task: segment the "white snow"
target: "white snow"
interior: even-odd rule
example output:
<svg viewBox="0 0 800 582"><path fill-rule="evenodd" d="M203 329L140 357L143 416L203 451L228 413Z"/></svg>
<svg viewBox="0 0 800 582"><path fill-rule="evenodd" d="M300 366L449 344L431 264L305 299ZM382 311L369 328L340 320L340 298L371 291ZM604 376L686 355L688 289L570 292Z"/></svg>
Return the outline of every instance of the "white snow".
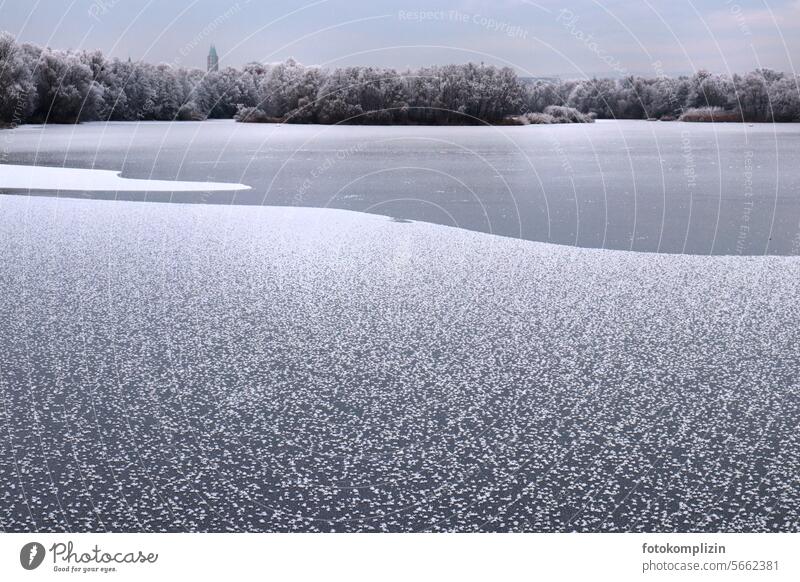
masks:
<svg viewBox="0 0 800 582"><path fill-rule="evenodd" d="M90 191L136 191L159 192L198 191L204 192L246 190L251 188L246 185L235 183L203 182L160 180L122 178L119 172L107 170L74 168L0 164L0 189Z"/></svg>

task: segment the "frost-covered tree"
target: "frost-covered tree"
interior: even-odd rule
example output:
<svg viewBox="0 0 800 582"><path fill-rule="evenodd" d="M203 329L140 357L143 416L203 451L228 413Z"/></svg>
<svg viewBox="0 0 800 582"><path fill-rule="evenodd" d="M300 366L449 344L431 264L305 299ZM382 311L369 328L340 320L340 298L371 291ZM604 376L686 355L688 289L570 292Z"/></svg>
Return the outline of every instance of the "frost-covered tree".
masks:
<svg viewBox="0 0 800 582"><path fill-rule="evenodd" d="M39 120L54 123L72 123L82 120L96 119L99 104L102 97L102 88L94 81L91 68L82 62L77 54L46 50L41 53L38 64L35 68L34 79L37 96L36 108L33 117Z"/></svg>
<svg viewBox="0 0 800 582"><path fill-rule="evenodd" d="M254 62L245 65L242 70L238 79L239 93L241 97L241 104L245 107L258 107L262 99L262 89L270 70L269 66Z"/></svg>
<svg viewBox="0 0 800 582"><path fill-rule="evenodd" d="M155 104L153 108L153 118L156 120L173 120L177 118L179 110L189 96L184 93L182 85L174 72L173 68L166 64L161 64L154 68L153 74L152 85L155 96Z"/></svg>
<svg viewBox="0 0 800 582"><path fill-rule="evenodd" d="M0 32L0 123L21 123L31 115L35 104L35 87L33 83L30 67L11 34Z"/></svg>
<svg viewBox="0 0 800 582"><path fill-rule="evenodd" d="M689 91L687 101L687 107L717 107L725 109L730 109L736 107L735 89L731 80L725 76L714 74L704 70L700 70L691 77L689 83Z"/></svg>
<svg viewBox="0 0 800 582"><path fill-rule="evenodd" d="M736 95L736 102L743 118L747 121L769 121L772 115L769 97L768 81L762 75L757 72L752 72L741 77L737 75L734 76L734 83Z"/></svg>
<svg viewBox="0 0 800 582"><path fill-rule="evenodd" d="M403 77L394 70L368 67L350 67L352 68L336 69L327 75L319 90L316 103L318 119L323 123L381 124L408 121L407 89Z"/></svg>
<svg viewBox="0 0 800 582"><path fill-rule="evenodd" d="M538 80L524 86L523 91L524 106L525 112L543 112L545 108L551 105L562 105L566 103L559 91L559 89L562 83L556 81L546 80Z"/></svg>
<svg viewBox="0 0 800 582"><path fill-rule="evenodd" d="M289 122L299 123L313 121L315 116L315 102L322 80L322 71L316 67L306 67L291 58L285 62L272 66L269 71L264 74L260 86L259 107L270 116L278 118L286 118Z"/></svg>
<svg viewBox="0 0 800 582"><path fill-rule="evenodd" d="M208 118L231 118L235 115L238 104L242 103L242 94L239 82L239 71L229 67L218 71L212 71L203 77L195 92L196 100L202 111Z"/></svg>
<svg viewBox="0 0 800 582"><path fill-rule="evenodd" d="M783 122L800 121L800 78L796 77L794 78L782 78L772 83L769 87L769 101L775 121Z"/></svg>
<svg viewBox="0 0 800 582"><path fill-rule="evenodd" d="M505 116L522 113L525 109L526 97L522 84L511 69L469 63L465 65L449 65L423 68L414 73L407 73L409 115L412 121L427 123L472 123L501 121Z"/></svg>
<svg viewBox="0 0 800 582"><path fill-rule="evenodd" d="M684 77L675 79L662 76L655 80L650 87L648 110L649 116L658 118L667 117L677 117L682 113L686 103L689 89L688 80Z"/></svg>
<svg viewBox="0 0 800 582"><path fill-rule="evenodd" d="M622 98L614 81L607 79L591 79L574 84L564 104L586 113L592 113L601 118L619 117L619 108L618 103Z"/></svg>

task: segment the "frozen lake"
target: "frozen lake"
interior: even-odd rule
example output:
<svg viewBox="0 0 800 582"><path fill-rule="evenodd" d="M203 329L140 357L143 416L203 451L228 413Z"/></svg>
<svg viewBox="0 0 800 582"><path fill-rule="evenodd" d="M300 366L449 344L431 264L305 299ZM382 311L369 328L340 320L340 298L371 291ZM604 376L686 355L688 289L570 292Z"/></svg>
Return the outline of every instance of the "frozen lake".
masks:
<svg viewBox="0 0 800 582"><path fill-rule="evenodd" d="M38 196L0 196L0 530L16 531L800 531L800 355L799 256L697 256L704 254L798 254L799 127L626 122L574 126L497 128L268 126L214 122L25 127L0 134L3 175L10 183L133 186L128 180L158 180L149 192L37 191ZM181 191L191 182L250 186L248 190L205 192ZM93 173L47 170L34 177L13 164L95 169Z"/></svg>
<svg viewBox="0 0 800 582"><path fill-rule="evenodd" d="M139 200L331 207L426 221L533 240L588 247L697 254L800 254L800 124L697 124L632 121L603 121L588 125L509 127L362 127L259 125L217 121L198 123L89 123L78 126L28 126L1 132L3 163L75 167L121 171L124 178L242 183L253 189L235 192L117 192L65 193L61 195Z"/></svg>

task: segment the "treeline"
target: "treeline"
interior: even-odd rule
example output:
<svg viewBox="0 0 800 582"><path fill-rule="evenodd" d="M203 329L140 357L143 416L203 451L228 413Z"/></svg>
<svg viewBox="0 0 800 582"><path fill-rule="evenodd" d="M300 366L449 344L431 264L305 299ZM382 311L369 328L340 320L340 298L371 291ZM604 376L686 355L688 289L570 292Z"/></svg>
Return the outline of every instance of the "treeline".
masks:
<svg viewBox="0 0 800 582"><path fill-rule="evenodd" d="M369 67L352 67L330 70L304 66L292 60L272 65L251 63L240 69L228 68L215 72L107 58L98 51L70 52L17 43L11 35L0 32L0 125L31 122L70 123L93 120L198 120L210 118L237 118L242 121L305 123L404 124L527 123L585 122L596 118L676 118L688 111L707 107L744 121L800 121L800 95L797 78L767 70L729 77L701 71L691 77L532 81L519 78L511 69L474 64L435 66L409 71Z"/></svg>
<svg viewBox="0 0 800 582"><path fill-rule="evenodd" d="M233 118L236 114L249 111L259 118L297 123L361 123L370 124L415 123L429 124L497 122L522 110L524 93L521 82L511 69L471 64L432 67L400 74L393 70L365 67L344 68L327 71L317 67L306 67L292 60L273 65L249 64L240 69L228 68L208 74L199 70L106 58L99 51L64 52L16 42L10 34L0 34L0 122L11 123L39 122L62 123L95 120L194 120L210 118Z"/></svg>
<svg viewBox="0 0 800 582"><path fill-rule="evenodd" d="M263 121L280 120L293 123L407 124L496 123L521 110L524 94L518 78L511 69L472 64L439 66L399 73L395 70L369 67L349 67L327 71L314 67L306 67L291 60L267 67L244 67L252 74L251 81L258 95L255 103L242 103L237 116L241 121Z"/></svg>
<svg viewBox="0 0 800 582"><path fill-rule="evenodd" d="M716 74L702 70L693 75L674 78L663 77L647 78L632 76L621 79L596 79L576 81L536 82L531 85L529 105L536 112L551 104L563 104L600 118L633 119L676 119L697 120L705 114L714 115L716 121L779 122L800 121L800 77L787 75L767 69L760 69L743 75L735 74L731 76Z"/></svg>

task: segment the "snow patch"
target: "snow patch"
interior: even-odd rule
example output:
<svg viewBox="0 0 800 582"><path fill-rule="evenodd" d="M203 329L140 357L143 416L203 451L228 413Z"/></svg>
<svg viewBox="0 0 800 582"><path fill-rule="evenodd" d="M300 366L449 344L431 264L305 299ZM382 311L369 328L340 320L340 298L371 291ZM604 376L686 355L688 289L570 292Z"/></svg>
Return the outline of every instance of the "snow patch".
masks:
<svg viewBox="0 0 800 582"><path fill-rule="evenodd" d="M0 165L0 189L45 190L84 191L144 191L148 192L221 191L248 190L250 186L234 183L178 181L122 178L118 172L108 170L20 165Z"/></svg>

